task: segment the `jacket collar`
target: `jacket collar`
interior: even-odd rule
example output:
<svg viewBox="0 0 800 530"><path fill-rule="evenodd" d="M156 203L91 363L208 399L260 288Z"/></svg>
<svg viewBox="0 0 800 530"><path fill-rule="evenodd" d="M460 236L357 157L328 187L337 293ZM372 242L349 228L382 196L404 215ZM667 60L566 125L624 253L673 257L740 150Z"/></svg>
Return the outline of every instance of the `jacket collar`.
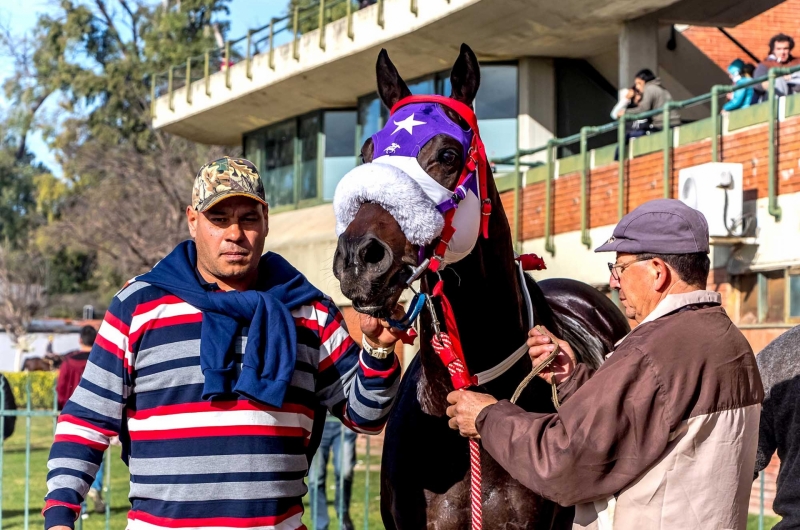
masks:
<svg viewBox="0 0 800 530"><path fill-rule="evenodd" d="M649 322L651 322L685 307L691 305L706 304L721 305L721 294L717 292L705 290L698 290L685 293L667 295L642 322L638 324L637 328ZM617 346L623 342L630 334L630 333L614 344Z"/></svg>

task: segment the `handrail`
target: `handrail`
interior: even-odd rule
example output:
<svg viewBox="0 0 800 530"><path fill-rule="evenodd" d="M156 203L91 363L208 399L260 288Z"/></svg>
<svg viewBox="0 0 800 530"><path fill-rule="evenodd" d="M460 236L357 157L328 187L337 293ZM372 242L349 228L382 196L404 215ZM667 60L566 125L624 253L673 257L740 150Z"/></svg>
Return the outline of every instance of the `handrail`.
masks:
<svg viewBox="0 0 800 530"><path fill-rule="evenodd" d="M769 213L779 222L783 212L778 202L777 183L777 123L778 119L777 96L775 92L775 81L777 77L800 72L800 66L790 67L778 67L770 69L767 75L734 85L714 85L710 92L680 101L670 101L660 108L635 114L624 114L616 121L597 126L584 126L578 134L562 138L551 138L545 145L530 149L518 149L514 155L492 159L495 165L514 164L517 181L515 186L514 219L516 231L519 217L517 209L521 207L521 166L530 167L521 158L547 151L545 190L547 201L545 208L545 249L553 255L555 251L552 230L550 197L556 159L554 148L577 143L581 145L581 244L591 247L588 222L588 174L591 169L588 148L588 139L614 130L618 131L618 219L625 215L625 177L626 141L625 128L626 122L647 119L661 114L664 126L661 132L665 135L663 145L664 160L663 167L663 197L670 198L672 189L672 170L673 130L669 118L672 110L678 110L707 102L711 103L711 157L713 162L719 161L719 144L721 132L721 116L719 110L719 99L725 94L768 83L767 95L770 112L768 157ZM515 244L522 237L519 233L515 238Z"/></svg>

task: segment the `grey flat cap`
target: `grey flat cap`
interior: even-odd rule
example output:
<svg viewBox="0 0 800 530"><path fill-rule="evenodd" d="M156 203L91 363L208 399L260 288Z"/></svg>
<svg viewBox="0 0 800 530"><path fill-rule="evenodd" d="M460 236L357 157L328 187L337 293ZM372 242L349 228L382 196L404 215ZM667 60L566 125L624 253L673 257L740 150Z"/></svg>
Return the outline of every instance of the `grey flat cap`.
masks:
<svg viewBox="0 0 800 530"><path fill-rule="evenodd" d="M667 254L709 253L709 232L707 222L703 214L676 199L656 199L643 204L624 216L614 229L612 237L605 243L596 249L595 252L618 252L636 254L648 253Z"/></svg>

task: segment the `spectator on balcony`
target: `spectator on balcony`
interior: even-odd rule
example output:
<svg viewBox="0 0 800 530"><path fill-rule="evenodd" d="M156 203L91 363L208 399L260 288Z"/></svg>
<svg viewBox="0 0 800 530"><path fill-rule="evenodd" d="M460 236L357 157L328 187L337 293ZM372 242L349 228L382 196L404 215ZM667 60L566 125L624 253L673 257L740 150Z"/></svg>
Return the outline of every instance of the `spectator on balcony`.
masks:
<svg viewBox="0 0 800 530"><path fill-rule="evenodd" d="M797 457L800 453L800 417L796 412L797 408L796 404L800 396L800 357L798 353L800 342L800 325L779 336L758 354L756 360L764 387L765 396L762 407L754 479L767 467L776 451L780 460L776 494L773 503L773 510L783 519L773 528L777 529L800 528L800 502L797 497L800 490L800 464Z"/></svg>
<svg viewBox="0 0 800 530"><path fill-rule="evenodd" d="M800 58L793 57L792 52L795 45L793 37L781 33L772 37L769 44L770 50L768 57L757 66L753 74L755 78L766 76L771 68L780 67L791 67L800 65ZM776 94L782 96L800 91L800 78L796 75L786 75L775 79L775 84ZM764 99L768 90L768 82L764 81L760 86L755 86L755 91L761 101Z"/></svg>
<svg viewBox="0 0 800 530"><path fill-rule="evenodd" d="M727 112L743 108L749 107L753 99L754 92L753 87L739 89L725 95L729 101L723 107L723 111ZM745 65L741 59L735 59L728 67L728 74L734 85L738 85L750 81L744 74L744 69Z"/></svg>
<svg viewBox="0 0 800 530"><path fill-rule="evenodd" d="M616 119L626 114L637 114L662 108L668 102L673 100L672 96L661 84L660 80L648 69L643 69L636 74L633 88L629 90L627 97L633 104L617 111ZM652 132L657 132L663 130L663 115L659 113L649 118L634 121L631 126L631 130L626 133L626 144L628 139L643 136ZM670 126L676 126L680 124L680 116L676 110L671 110L670 115ZM618 160L618 151L614 158Z"/></svg>

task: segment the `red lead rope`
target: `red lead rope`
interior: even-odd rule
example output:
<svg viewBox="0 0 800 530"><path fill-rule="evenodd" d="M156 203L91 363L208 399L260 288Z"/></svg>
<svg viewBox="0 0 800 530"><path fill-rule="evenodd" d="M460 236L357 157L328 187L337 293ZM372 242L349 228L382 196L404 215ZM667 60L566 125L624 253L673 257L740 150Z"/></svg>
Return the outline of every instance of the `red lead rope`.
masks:
<svg viewBox="0 0 800 530"><path fill-rule="evenodd" d="M454 389L463 390L475 384L468 371L464 359L453 310L443 291L443 283L440 279L433 289L432 296L439 297L448 332L442 331L435 335L431 341L433 349L448 369ZM482 485L480 451L480 445L476 439L469 439L470 461L470 486L471 526L472 530L482 530Z"/></svg>

